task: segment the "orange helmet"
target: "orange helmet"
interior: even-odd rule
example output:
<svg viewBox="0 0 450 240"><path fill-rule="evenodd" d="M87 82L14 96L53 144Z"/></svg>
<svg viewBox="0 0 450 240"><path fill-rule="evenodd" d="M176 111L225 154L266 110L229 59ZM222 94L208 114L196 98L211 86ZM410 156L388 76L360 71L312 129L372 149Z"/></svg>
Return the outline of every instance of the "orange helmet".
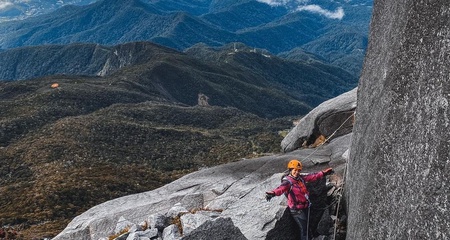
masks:
<svg viewBox="0 0 450 240"><path fill-rule="evenodd" d="M294 160L296 159L289 161L288 165L287 166L288 169L296 169L301 171L302 169L302 163L298 160Z"/></svg>

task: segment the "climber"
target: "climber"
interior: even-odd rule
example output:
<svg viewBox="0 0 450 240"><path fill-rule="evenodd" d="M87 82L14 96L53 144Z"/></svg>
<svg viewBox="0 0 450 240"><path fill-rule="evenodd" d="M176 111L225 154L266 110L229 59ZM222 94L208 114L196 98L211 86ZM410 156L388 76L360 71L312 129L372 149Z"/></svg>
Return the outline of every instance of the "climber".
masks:
<svg viewBox="0 0 450 240"><path fill-rule="evenodd" d="M266 200L268 201L275 196L279 196L284 193L286 195L288 207L292 216L299 227L301 232L301 240L308 240L308 236L309 208L311 204L309 200L309 193L304 182L312 182L320 179L325 176L333 173L333 168L328 168L319 172L307 174L300 174L302 167L302 163L298 160L290 160L287 166L289 173L283 177L281 185L274 190L266 192Z"/></svg>

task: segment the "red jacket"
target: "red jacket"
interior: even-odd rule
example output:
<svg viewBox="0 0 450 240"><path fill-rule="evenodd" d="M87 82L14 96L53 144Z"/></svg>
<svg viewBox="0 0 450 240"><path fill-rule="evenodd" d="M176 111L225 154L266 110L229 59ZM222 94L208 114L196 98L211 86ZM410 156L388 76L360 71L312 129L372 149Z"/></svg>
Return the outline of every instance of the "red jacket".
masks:
<svg viewBox="0 0 450 240"><path fill-rule="evenodd" d="M287 204L290 209L298 210L308 208L309 204L309 193L305 185L306 182L312 182L322 178L324 176L323 172L319 171L321 172L306 174L302 174L296 179L289 175L285 177L280 186L273 190L274 194L278 196L282 195L284 193L288 193L287 196L288 199ZM292 182L292 188L290 187Z"/></svg>

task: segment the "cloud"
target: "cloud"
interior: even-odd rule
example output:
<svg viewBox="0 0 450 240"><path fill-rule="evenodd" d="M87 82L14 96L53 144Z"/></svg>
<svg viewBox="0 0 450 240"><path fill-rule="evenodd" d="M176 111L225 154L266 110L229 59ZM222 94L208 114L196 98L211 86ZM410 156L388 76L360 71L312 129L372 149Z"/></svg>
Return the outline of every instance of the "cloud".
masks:
<svg viewBox="0 0 450 240"><path fill-rule="evenodd" d="M301 11L308 11L314 13L319 14L331 19L337 19L341 20L344 16L345 15L344 11L342 7L338 7L335 11L331 11L324 9L318 5L313 4L309 5L307 4L312 0L256 0L258 1L273 6L282 6L292 10ZM346 0L349 1L351 0Z"/></svg>
<svg viewBox="0 0 450 240"><path fill-rule="evenodd" d="M2 1L0 3L0 10L1 10L13 5L14 4L10 2L6 2Z"/></svg>
<svg viewBox="0 0 450 240"><path fill-rule="evenodd" d="M311 0L257 0L257 1L268 4L268 5L275 6L287 6L296 4L297 5L302 5L307 3Z"/></svg>
<svg viewBox="0 0 450 240"><path fill-rule="evenodd" d="M337 19L341 20L344 16L345 15L344 11L342 7L339 7L334 11L335 12L324 9L321 7L317 5L304 5L306 6L301 6L297 8L297 11L308 11L310 12L319 14L331 19Z"/></svg>

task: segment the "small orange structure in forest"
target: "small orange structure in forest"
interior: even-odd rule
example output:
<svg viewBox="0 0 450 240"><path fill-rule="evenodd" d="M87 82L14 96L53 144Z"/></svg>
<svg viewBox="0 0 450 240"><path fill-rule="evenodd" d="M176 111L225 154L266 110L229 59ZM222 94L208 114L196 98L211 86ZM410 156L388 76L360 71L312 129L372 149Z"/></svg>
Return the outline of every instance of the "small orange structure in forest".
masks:
<svg viewBox="0 0 450 240"><path fill-rule="evenodd" d="M57 83L53 83L51 86L51 88L58 88L59 86L59 84Z"/></svg>

